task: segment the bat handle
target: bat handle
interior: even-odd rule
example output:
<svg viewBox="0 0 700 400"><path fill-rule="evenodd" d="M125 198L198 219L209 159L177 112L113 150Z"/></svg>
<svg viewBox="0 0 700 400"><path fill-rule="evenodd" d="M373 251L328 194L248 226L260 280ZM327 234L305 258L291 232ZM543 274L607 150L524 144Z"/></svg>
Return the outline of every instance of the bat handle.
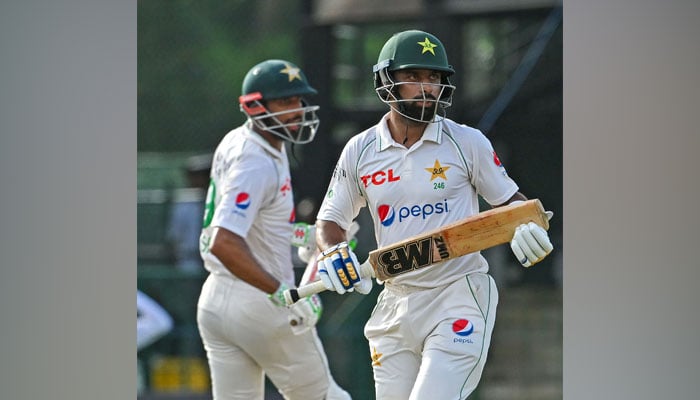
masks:
<svg viewBox="0 0 700 400"><path fill-rule="evenodd" d="M289 289L284 292L285 302L289 305L293 304L302 298L310 296L327 290L324 284L321 280L317 280L306 285L301 286L295 289ZM374 271L368 261L365 261L360 267L360 277L371 279L374 275Z"/></svg>
<svg viewBox="0 0 700 400"><path fill-rule="evenodd" d="M325 284L320 280L317 280L308 284L295 289L289 289L284 292L284 295L287 305L293 304L302 298L310 296L321 292L326 290Z"/></svg>

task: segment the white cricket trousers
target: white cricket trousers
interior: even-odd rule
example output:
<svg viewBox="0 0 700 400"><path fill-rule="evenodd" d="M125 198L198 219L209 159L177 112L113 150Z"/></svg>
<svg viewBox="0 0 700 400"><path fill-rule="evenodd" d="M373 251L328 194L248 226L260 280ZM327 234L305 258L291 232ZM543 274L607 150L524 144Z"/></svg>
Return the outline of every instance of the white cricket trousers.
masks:
<svg viewBox="0 0 700 400"><path fill-rule="evenodd" d="M350 396L336 384L330 373L327 358L315 328L298 335L293 333L289 323L290 311L271 302L265 293L239 280L224 276L210 275L204 283L198 303L197 322L208 360L211 375L213 400L264 400L264 378L266 374L284 397L289 400L349 400Z"/></svg>
<svg viewBox="0 0 700 400"><path fill-rule="evenodd" d="M407 288L388 285L380 294L372 314L365 327L365 335L368 340L372 359L376 398L383 400L464 400L476 389L485 364L495 322L498 294L494 280L486 273L472 273L448 285L430 289Z"/></svg>

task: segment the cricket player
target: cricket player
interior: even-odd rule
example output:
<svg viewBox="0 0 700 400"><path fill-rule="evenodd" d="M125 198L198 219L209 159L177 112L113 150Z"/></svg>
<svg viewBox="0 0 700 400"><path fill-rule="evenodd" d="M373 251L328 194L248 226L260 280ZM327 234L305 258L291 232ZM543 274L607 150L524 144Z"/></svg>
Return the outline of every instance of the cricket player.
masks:
<svg viewBox="0 0 700 400"><path fill-rule="evenodd" d="M372 288L372 279L358 276L359 262L345 241L345 231L364 206L372 216L377 244L381 247L479 213L478 195L495 207L527 199L508 175L490 142L479 130L454 122L444 116L455 89L448 79L454 72L441 41L432 34L414 29L394 34L384 45L373 69L376 94L390 109L377 124L351 138L343 149L317 217L317 241L322 253L319 257L319 275L327 288L341 294L354 291L367 294ZM498 292L484 256L477 252L402 274L387 280L364 330L369 345L377 400L465 399L477 388L487 356L495 321ZM546 231L534 223L518 226L511 243L514 254L523 266L528 267L542 260L553 248Z"/></svg>
<svg viewBox="0 0 700 400"><path fill-rule="evenodd" d="M246 123L225 135L214 153L200 242L200 252L209 275L203 285L198 303L197 322L207 355L215 400L262 400L264 396L264 379L266 374L286 400L348 400L351 396L337 385L330 373L327 358L315 328L322 309L318 296L308 298L287 308L283 295L285 289L295 287L291 243L295 217L292 185L285 142L303 144L313 140L319 124L316 112L320 107L308 104L305 97L318 93L308 82L302 70L293 63L282 60L267 60L254 66L245 76L239 101L241 110L247 117Z"/></svg>

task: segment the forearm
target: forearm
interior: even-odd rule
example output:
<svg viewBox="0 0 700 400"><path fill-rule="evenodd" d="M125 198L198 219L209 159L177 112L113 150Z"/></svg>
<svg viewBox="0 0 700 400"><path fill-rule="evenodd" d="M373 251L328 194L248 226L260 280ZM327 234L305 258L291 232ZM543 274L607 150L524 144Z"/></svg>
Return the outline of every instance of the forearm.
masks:
<svg viewBox="0 0 700 400"><path fill-rule="evenodd" d="M325 220L316 220L316 241L318 248L322 251L334 245L347 240L346 233L337 223Z"/></svg>
<svg viewBox="0 0 700 400"><path fill-rule="evenodd" d="M228 270L238 278L259 289L266 293L274 293L281 283L273 276L260 266L243 238L223 228L217 228L214 235L211 251L224 265Z"/></svg>
<svg viewBox="0 0 700 400"><path fill-rule="evenodd" d="M501 204L492 207L494 208L504 206L509 204L515 201L527 201L528 199L525 195L520 192L516 192L514 195L505 202Z"/></svg>

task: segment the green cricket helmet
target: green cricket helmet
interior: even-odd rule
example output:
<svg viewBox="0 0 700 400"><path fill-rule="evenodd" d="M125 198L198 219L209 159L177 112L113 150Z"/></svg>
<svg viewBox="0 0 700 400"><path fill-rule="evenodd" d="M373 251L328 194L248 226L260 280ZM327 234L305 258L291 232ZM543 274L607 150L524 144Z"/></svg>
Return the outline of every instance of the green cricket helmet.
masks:
<svg viewBox="0 0 700 400"><path fill-rule="evenodd" d="M320 122L315 112L321 107L314 105L308 105L304 96L317 94L317 90L310 86L306 77L300 68L288 61L272 59L262 62L251 68L244 78L242 85L242 94L239 98L240 109L248 118L255 127L273 134L285 140L298 144L308 143L313 140ZM266 108L266 102L270 100L287 98L301 96L302 107L295 109L272 113ZM278 118L282 114L294 113L302 111L301 121L297 120L285 123Z"/></svg>
<svg viewBox="0 0 700 400"><path fill-rule="evenodd" d="M451 85L449 78L455 71L449 63L445 49L441 41L432 34L418 30L408 30L394 34L386 43L381 50L377 63L373 68L375 90L381 101L385 103L407 118L421 122L433 122L439 111L444 117L444 110L451 105L455 86ZM416 99L402 99L398 92L398 86L412 83L395 81L393 72L408 69L422 69L436 71L441 74L440 93L437 99L428 97L422 99L424 106L417 110L412 110L410 105ZM419 83L423 85L430 85L427 83Z"/></svg>

